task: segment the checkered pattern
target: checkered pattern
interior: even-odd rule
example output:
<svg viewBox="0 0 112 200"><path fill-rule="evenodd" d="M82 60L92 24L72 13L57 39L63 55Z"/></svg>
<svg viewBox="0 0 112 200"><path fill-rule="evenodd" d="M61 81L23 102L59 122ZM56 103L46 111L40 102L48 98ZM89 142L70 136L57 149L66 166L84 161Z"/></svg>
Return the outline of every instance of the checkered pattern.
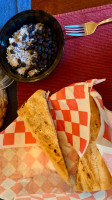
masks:
<svg viewBox="0 0 112 200"><path fill-rule="evenodd" d="M84 93L87 92L88 88L86 87L86 83L81 83L77 84L73 84L69 86L62 89L56 93L51 96L49 100L49 104L53 118L55 122L58 134L60 133L58 132L65 132L65 133L67 137L68 143L75 147L76 151L81 155L83 154L87 146L89 137L89 121L90 117L89 98L89 93L87 94ZM83 134L83 130L85 133L87 134Z"/></svg>
<svg viewBox="0 0 112 200"><path fill-rule="evenodd" d="M90 193L85 193L73 192L70 186L69 186L59 177L50 161L36 142L32 137L30 132L25 128L24 123L20 118L17 118L10 126L0 133L0 197L6 200L19 199L25 199L29 200L34 199L45 200L49 199L54 200L70 200L79 199L94 200L100 198L100 199L109 200L110 197L112 197L112 189L106 191L102 191ZM84 83L74 84L67 87L52 95L49 99L49 104L52 114L55 123L58 131L58 135L64 142L64 144L68 144L68 148L65 149L64 150L64 155L67 164L68 162L70 176L73 176L75 172L76 168L75 164L77 160L77 155L75 149L80 152L81 156L86 148L88 140L88 134L90 117L89 98L89 91L90 91L100 110L102 118L102 124L101 129L97 143L99 149L111 173L112 170L111 163L112 157L110 149L111 147L111 139L110 134L112 131L110 126L108 126L108 122L104 112L104 108L101 97L93 88L93 85L98 83L98 80L90 80ZM105 148L103 148L100 142L104 140ZM22 147L20 148L8 148L10 147ZM103 80L99 80L100 83ZM85 135L81 134L85 132ZM26 196L20 196L22 195L28 195ZM71 148L69 148L70 144Z"/></svg>
<svg viewBox="0 0 112 200"><path fill-rule="evenodd" d="M36 143L36 141L32 136L30 132L25 128L24 123L19 117L13 121L5 130L0 133L0 149L4 148L17 147L23 147L31 145Z"/></svg>
<svg viewBox="0 0 112 200"><path fill-rule="evenodd" d="M73 192L69 186L55 173L55 170L52 164L39 146L36 144L35 146L31 147L19 148L1 149L0 152L0 198L2 198L6 200L19 199L25 199L30 200L37 199L48 200L46 199L57 200L65 200L84 199L97 199L96 196L100 196L106 197L108 191L104 191L103 194L98 192L90 193L84 193L74 192L72 195L71 192ZM70 152L69 154L68 152L68 157L69 161L74 159L73 158ZM112 193L112 189L111 191L110 189L109 194ZM36 193L40 193L41 194L36 194ZM72 155L74 155L73 153L72 151Z"/></svg>
<svg viewBox="0 0 112 200"><path fill-rule="evenodd" d="M76 192L72 194L65 193L51 194L36 194L30 195L18 196L13 200L35 200L33 199L37 200L35 199L40 200L79 200L77 199L84 200L111 200L112 198L112 190L107 190L109 191L102 191L90 193L82 192L84 193L78 193L80 192L76 193Z"/></svg>
<svg viewBox="0 0 112 200"><path fill-rule="evenodd" d="M67 138L68 142L69 143L73 146L80 156L82 156L86 149L89 141L90 120L90 114L89 95L89 91L91 91L91 95L92 93L94 100L96 97L96 99L99 103L98 107L99 106L104 112L104 108L102 100L100 95L93 89L93 85L100 83L106 79L99 79L101 80L93 79L93 80L89 80L85 82L73 84L69 86L62 89L56 93L51 96L50 99L49 103L53 119L54 119L56 126L58 134L61 134L61 132L64 132ZM109 140L110 138L110 128L105 122L105 124L104 131L105 129L104 137Z"/></svg>
<svg viewBox="0 0 112 200"><path fill-rule="evenodd" d="M89 90L91 90L91 94L96 102L98 106L102 116L105 116L103 103L100 95L93 89L93 85L101 82L105 80L103 79L99 80L95 79L91 80L89 80L85 82L80 83L72 84L69 86L62 89L56 93L51 96L49 100L49 104L53 118L57 128L57 132L64 132L67 138L68 142L69 143L73 146L80 156L82 156L85 151L89 141L89 128L90 116L89 95ZM0 133L0 148L20 147L27 146L31 145L36 143L36 140L32 137L31 133L27 130L26 129L24 125L24 122L18 117L13 123L8 126L5 130ZM106 120L105 122L106 116L104 120L105 121L104 125L102 129L104 133L103 138L105 140L107 140L112 143L110 135L112 128L108 126L108 124Z"/></svg>
<svg viewBox="0 0 112 200"><path fill-rule="evenodd" d="M17 195L15 194L21 195L25 194L40 193L38 192L44 193L49 192L47 193L58 192L66 192L66 191L70 192L70 188L58 175L55 171L54 167L51 162L42 150L36 143L35 146L31 147L18 148L2 149L0 151L0 198L11 200Z"/></svg>

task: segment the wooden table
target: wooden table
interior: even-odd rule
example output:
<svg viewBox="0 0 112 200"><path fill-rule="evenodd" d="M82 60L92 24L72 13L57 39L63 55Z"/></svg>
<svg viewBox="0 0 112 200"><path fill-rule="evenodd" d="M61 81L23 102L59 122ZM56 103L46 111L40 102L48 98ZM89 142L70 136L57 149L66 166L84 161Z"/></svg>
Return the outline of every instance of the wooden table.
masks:
<svg viewBox="0 0 112 200"><path fill-rule="evenodd" d="M34 9L38 9L43 10L51 14L57 14L64 13L77 10L81 10L82 9L94 7L103 5L110 4L112 3L112 0L31 0L31 8Z"/></svg>

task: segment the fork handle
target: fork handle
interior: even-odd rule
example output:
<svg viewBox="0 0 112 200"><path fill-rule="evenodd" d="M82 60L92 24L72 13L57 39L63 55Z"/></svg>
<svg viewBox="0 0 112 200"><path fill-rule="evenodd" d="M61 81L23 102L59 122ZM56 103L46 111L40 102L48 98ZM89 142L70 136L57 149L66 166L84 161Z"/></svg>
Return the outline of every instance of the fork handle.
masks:
<svg viewBox="0 0 112 200"><path fill-rule="evenodd" d="M108 19L102 21L96 24L99 25L100 25L105 23L112 22L112 18L108 18Z"/></svg>

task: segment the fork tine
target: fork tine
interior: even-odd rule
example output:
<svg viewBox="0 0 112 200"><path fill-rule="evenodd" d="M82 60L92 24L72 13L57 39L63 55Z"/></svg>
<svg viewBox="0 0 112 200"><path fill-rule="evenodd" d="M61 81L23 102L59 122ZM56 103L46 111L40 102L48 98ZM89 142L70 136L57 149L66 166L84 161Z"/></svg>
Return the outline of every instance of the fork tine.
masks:
<svg viewBox="0 0 112 200"><path fill-rule="evenodd" d="M82 28L67 28L64 30L69 31L77 31L84 30L84 27L80 27Z"/></svg>
<svg viewBox="0 0 112 200"><path fill-rule="evenodd" d="M67 29L64 31L69 32L84 32L84 29Z"/></svg>
<svg viewBox="0 0 112 200"><path fill-rule="evenodd" d="M75 32L77 32L75 33L79 32L83 33L84 31L84 29L77 29L79 30L75 29L77 30L73 29L72 30L70 29L71 30L67 29L66 32L72 32L70 33Z"/></svg>
<svg viewBox="0 0 112 200"><path fill-rule="evenodd" d="M84 32L84 28L83 24L81 25L73 25L65 26L65 29L66 35L73 36L84 36L85 34Z"/></svg>
<svg viewBox="0 0 112 200"><path fill-rule="evenodd" d="M86 34L82 33L67 33L66 31L66 35L73 36L84 36Z"/></svg>
<svg viewBox="0 0 112 200"><path fill-rule="evenodd" d="M69 26L65 26L65 28L79 28L84 26L82 25L67 25Z"/></svg>

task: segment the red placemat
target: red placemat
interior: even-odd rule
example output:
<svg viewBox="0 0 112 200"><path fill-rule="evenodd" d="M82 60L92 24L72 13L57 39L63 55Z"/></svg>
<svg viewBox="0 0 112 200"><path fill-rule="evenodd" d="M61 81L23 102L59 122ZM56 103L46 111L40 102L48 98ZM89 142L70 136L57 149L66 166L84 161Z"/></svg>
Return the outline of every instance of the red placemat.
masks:
<svg viewBox="0 0 112 200"><path fill-rule="evenodd" d="M108 23L97 28L94 34L84 37L79 37L65 38L65 44L64 53L62 58L60 62L54 72L46 78L38 82L32 83L18 83L18 107L20 107L23 103L26 100L38 89L50 90L52 94L53 93L66 86L72 83L77 82L83 81L95 78L106 78L106 82L104 82L96 86L95 85L95 89L102 95L104 104L108 109L112 110L112 52L112 23ZM61 14L55 16L61 25L63 30L65 25L76 24L81 24L85 22L93 20L93 21L98 22L107 18L112 17L112 4L107 5L83 10Z"/></svg>

